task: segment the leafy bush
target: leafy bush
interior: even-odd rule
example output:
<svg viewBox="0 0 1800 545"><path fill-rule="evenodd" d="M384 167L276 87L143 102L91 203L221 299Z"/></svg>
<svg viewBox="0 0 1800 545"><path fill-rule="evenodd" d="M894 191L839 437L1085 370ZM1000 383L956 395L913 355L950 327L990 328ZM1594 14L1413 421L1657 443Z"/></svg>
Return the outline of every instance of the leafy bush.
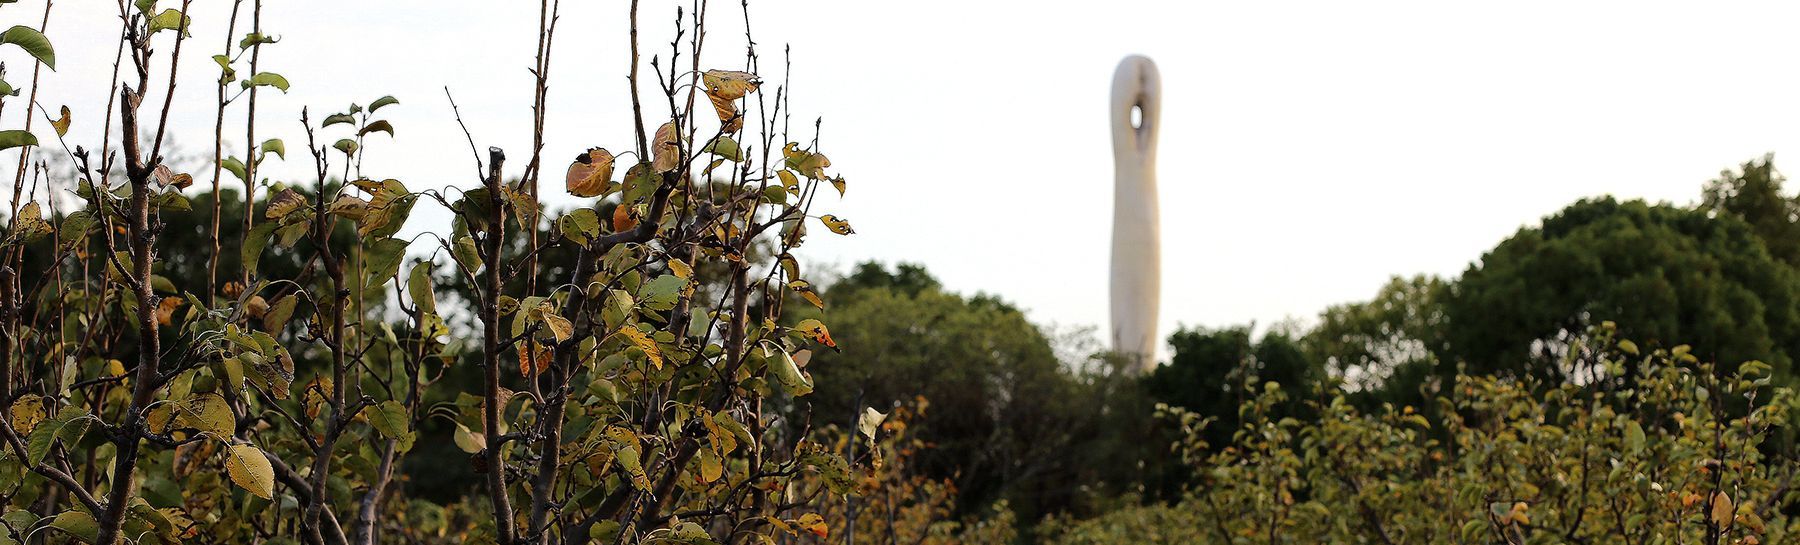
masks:
<svg viewBox="0 0 1800 545"><path fill-rule="evenodd" d="M1769 386L1770 366L1752 360L1731 371L1698 360L1685 345L1641 354L1634 342L1614 341L1608 324L1591 333L1594 344L1573 347L1600 360L1609 377L1622 377L1629 362L1642 372L1631 380L1604 380L1591 385L1547 384L1534 380L1461 376L1435 400L1435 421L1409 405L1362 413L1340 394L1314 406L1320 418L1306 422L1275 414L1290 396L1277 382L1262 382L1261 393L1238 409L1243 419L1226 445L1207 445L1204 432L1213 419L1175 407L1162 412L1190 431L1178 449L1202 480L1178 503L1131 507L1088 521L1054 520L1043 531L1056 543L1747 543L1790 542L1800 526L1791 516L1799 498L1789 486L1798 466L1789 458L1768 458L1761 448L1773 427L1786 423L1793 398L1789 390Z"/></svg>
<svg viewBox="0 0 1800 545"><path fill-rule="evenodd" d="M476 152L474 186L424 189L362 167L374 143L397 134L385 115L401 102L387 96L322 117L299 113L303 145L268 138L234 156L225 153L226 107L244 99L244 142L257 142L256 94L287 90L289 80L259 65L259 51L277 44L262 28L261 0L234 0L230 33L244 11L252 26L220 54L215 140L206 263L168 257L205 250L164 240L165 217L196 214L186 190L206 172L182 172L163 155L169 108L146 107L144 96L174 97L175 62L188 39L189 1L171 8L142 0L120 7L122 64L102 123L119 129L94 146L38 151L30 192L21 167L0 251L0 499L0 544L48 537L94 543L428 543L747 542L828 533L818 502L854 493L867 468L785 424L809 418L798 398L815 388L806 367L811 349L837 348L821 319L788 319L782 301L809 287L791 250L804 242L810 221L839 236L854 232L844 219L819 212L821 195L846 189L816 141L804 145L786 134L786 88L763 83L754 46L733 63L747 70L702 70L705 17L678 18L668 67L651 60L662 96L640 98L637 3L630 4L632 127L594 136L630 151L591 148L566 166L565 190L587 203L557 216L542 208L541 173L564 165L541 156L558 4L543 1L535 79L533 144L526 160L509 162L500 149ZM460 498L438 501L408 495L405 484L425 472L470 483ZM395 238L417 207L436 204L454 218L414 239ZM469 454L465 464L418 467L407 461L425 443L453 446ZM50 67L55 57L43 35L22 26L0 35ZM258 168L268 160L310 161L309 180L271 182ZM244 183L241 229L223 225L226 173ZM37 146L28 130L0 130L0 149ZM66 156L75 175L53 175L42 156ZM74 120L66 107L52 124L59 143ZM23 203L41 187L48 199ZM872 413L859 430L881 423Z"/></svg>

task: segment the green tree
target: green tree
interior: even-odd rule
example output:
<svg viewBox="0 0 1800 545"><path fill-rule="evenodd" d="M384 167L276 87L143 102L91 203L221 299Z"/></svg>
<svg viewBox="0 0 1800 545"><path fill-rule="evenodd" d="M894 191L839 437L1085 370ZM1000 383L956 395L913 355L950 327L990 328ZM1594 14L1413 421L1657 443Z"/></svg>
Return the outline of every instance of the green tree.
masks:
<svg viewBox="0 0 1800 545"><path fill-rule="evenodd" d="M1624 380L1626 366L1642 371L1627 382L1545 384L1537 379L1460 375L1434 400L1444 417L1432 421L1407 406L1361 410L1342 395L1306 403L1321 416L1315 419L1284 417L1281 407L1293 402L1288 389L1265 382L1237 409L1244 415L1220 444L1208 429L1222 424L1202 414L1176 408L1162 413L1184 429L1178 448L1199 479L1180 502L1129 507L1089 520L1056 519L1040 530L1048 543L1067 545L1125 543L1383 543L1387 544L1664 543L1738 544L1791 543L1800 529L1790 485L1797 466L1792 458L1770 458L1764 453L1774 423L1786 422L1794 400L1788 388L1770 388L1769 366L1755 361L1732 367L1703 363L1685 348L1649 351L1613 339L1611 329L1603 327L1582 336L1608 378ZM1747 410L1727 410L1732 400L1748 404ZM1615 385L1641 394L1625 397Z"/></svg>
<svg viewBox="0 0 1800 545"><path fill-rule="evenodd" d="M1733 215L1747 222L1772 256L1790 266L1800 266L1800 195L1790 196L1782 193L1785 178L1775 169L1771 153L1758 160L1746 161L1736 173L1729 170L1721 172L1718 178L1708 182L1702 192L1701 210L1723 215Z"/></svg>
<svg viewBox="0 0 1800 545"><path fill-rule="evenodd" d="M903 263L891 269L865 262L822 292L842 352L815 351L808 368L822 388L810 397L815 421L846 422L865 406L892 406L922 397L930 402L932 416L920 423L917 437L935 447L921 452L915 462L924 475L955 480L959 494L957 505L966 513L979 512L998 500L1007 500L1028 523L1044 513L1083 508L1103 495L1104 483L1135 481L1133 460L1118 458L1106 436L1123 432L1110 418L1142 419L1149 406L1135 405L1127 412L1105 407L1135 399L1133 386L1108 365L1080 374L1058 359L1050 338L1017 308L991 295L963 296L948 292L922 267Z"/></svg>
<svg viewBox="0 0 1800 545"><path fill-rule="evenodd" d="M1669 347L1675 338L1690 342L1697 353L1729 361L1762 360L1773 364L1784 378L1800 343L1800 316L1796 312L1796 271L1771 256L1750 226L1734 216L1641 201L1619 202L1611 198L1584 199L1545 219L1541 227L1523 228L1469 268L1450 291L1445 310L1451 329L1452 356L1476 373L1522 373L1560 380L1593 370L1591 357L1570 348L1586 329L1610 320L1621 325L1623 334L1652 346Z"/></svg>
<svg viewBox="0 0 1800 545"><path fill-rule="evenodd" d="M1436 370L1441 355L1446 353L1450 325L1443 304L1451 283L1434 276L1416 275L1410 278L1394 277L1369 301L1333 305L1321 313L1319 322L1299 339L1310 359L1321 362L1329 372L1342 380L1342 385L1364 408L1382 402L1417 405L1424 399L1419 389Z"/></svg>

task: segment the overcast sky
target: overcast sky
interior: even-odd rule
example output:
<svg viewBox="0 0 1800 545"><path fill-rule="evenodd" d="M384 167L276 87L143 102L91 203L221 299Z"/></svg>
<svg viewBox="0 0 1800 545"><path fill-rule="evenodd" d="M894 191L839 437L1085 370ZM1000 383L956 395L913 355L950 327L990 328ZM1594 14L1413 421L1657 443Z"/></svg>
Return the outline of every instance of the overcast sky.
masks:
<svg viewBox="0 0 1800 545"><path fill-rule="evenodd" d="M1160 164L1164 257L1162 320L1165 334L1178 324L1212 326L1312 317L1329 304L1368 298L1390 275L1457 274L1501 239L1580 197L1604 194L1688 204L1718 171L1772 151L1783 157L1800 146L1800 6L1778 2L1153 2L760 0L749 7L765 60L792 44L795 119L824 115L822 148L849 181L848 197L822 207L855 223L856 236L812 235L803 257L842 268L865 259L923 262L953 290L1001 294L1044 322L1105 327L1112 174L1106 104L1111 73L1120 57L1137 52L1154 58L1165 82ZM262 94L259 135L283 137L299 151L298 110L312 106L314 118L391 93L402 105L383 110L399 129L396 141L373 140L365 169L371 176L400 178L415 189L474 183L467 145L451 117L442 87L451 87L479 144L526 154L536 5L519 0L266 0L264 31L283 40L265 50L261 66L293 81L289 94ZM547 155L557 167L588 146L629 147L625 0L570 1L565 4L552 75ZM40 103L75 109L71 142L94 148L115 44L116 10L111 0L60 0L48 25L63 70L44 74ZM213 86L230 1L196 0L171 132L183 150L210 152ZM736 2L715 2L706 67L740 68L743 21ZM675 4L642 0L646 54L666 52ZM29 0L0 7L0 23L37 25L43 7ZM20 87L30 80L23 53L8 48L6 79ZM297 157L267 171L284 180L308 171ZM0 118L5 129L23 124L22 109L10 105ZM227 129L241 148L241 124Z"/></svg>

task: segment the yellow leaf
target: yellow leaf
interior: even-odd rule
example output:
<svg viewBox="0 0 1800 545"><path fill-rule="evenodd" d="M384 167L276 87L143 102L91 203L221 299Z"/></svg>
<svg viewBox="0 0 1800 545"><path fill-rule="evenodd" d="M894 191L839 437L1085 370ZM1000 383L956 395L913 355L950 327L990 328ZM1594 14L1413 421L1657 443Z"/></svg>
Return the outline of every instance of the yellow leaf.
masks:
<svg viewBox="0 0 1800 545"><path fill-rule="evenodd" d="M844 196L846 189L846 183L842 176L839 176L834 178L830 181L833 186L840 194L840 196Z"/></svg>
<svg viewBox="0 0 1800 545"><path fill-rule="evenodd" d="M737 110L734 100L717 94L710 90L705 93L715 107L716 113L723 125L722 132L733 133L742 128L744 120Z"/></svg>
<svg viewBox="0 0 1800 545"><path fill-rule="evenodd" d="M267 499L272 499L274 479L272 466L261 450L251 445L232 445L229 449L226 463L229 477L234 483L255 495Z"/></svg>
<svg viewBox="0 0 1800 545"><path fill-rule="evenodd" d="M854 234L855 232L848 222L834 215L826 214L819 218L827 227L831 232L841 235L845 235Z"/></svg>
<svg viewBox="0 0 1800 545"><path fill-rule="evenodd" d="M799 184L798 179L795 174L788 170L785 169L777 171L777 175L784 187L790 190L799 190Z"/></svg>
<svg viewBox="0 0 1800 545"><path fill-rule="evenodd" d="M692 269L690 265L684 261L679 259L675 259L667 262L671 273L680 278L685 279L690 279L692 274Z"/></svg>
<svg viewBox="0 0 1800 545"><path fill-rule="evenodd" d="M825 304L808 282L804 280L795 280L788 283L788 287L797 293L801 297L818 308L823 309Z"/></svg>
<svg viewBox="0 0 1800 545"><path fill-rule="evenodd" d="M634 345L646 353L647 358L655 368L660 369L663 363L660 350L654 340L640 330L628 325L620 328L616 334L623 336Z"/></svg>
<svg viewBox="0 0 1800 545"><path fill-rule="evenodd" d="M801 320L795 329L802 332L809 338L816 342L835 349L837 345L832 339L828 330L824 324L816 319Z"/></svg>
<svg viewBox="0 0 1800 545"><path fill-rule="evenodd" d="M610 186L615 157L608 151L603 148L593 148L578 156L569 167L566 179L566 190L577 197L595 197L606 193Z"/></svg>
<svg viewBox="0 0 1800 545"><path fill-rule="evenodd" d="M168 326L172 325L173 314L184 302L180 297L166 297L160 301L156 311L156 315L159 325Z"/></svg>
<svg viewBox="0 0 1800 545"><path fill-rule="evenodd" d="M480 452L486 448L486 439L485 435L473 433L469 428L459 422L456 425L456 429L453 438L456 445L465 452L472 454Z"/></svg>
<svg viewBox="0 0 1800 545"><path fill-rule="evenodd" d="M235 414L223 397L214 393L206 393L182 402L180 422L184 425L221 438L234 436L236 424Z"/></svg>
<svg viewBox="0 0 1800 545"><path fill-rule="evenodd" d="M700 449L699 453L700 471L700 482L705 483L710 483L716 481L722 477L723 473L723 465L719 455L710 449Z"/></svg>
<svg viewBox="0 0 1800 545"><path fill-rule="evenodd" d="M19 397L10 408L10 413L14 429L21 435L29 434L39 422L44 421L47 415L43 398L35 394L28 394Z"/></svg>
<svg viewBox="0 0 1800 545"><path fill-rule="evenodd" d="M668 172L679 167L682 157L680 146L680 139L675 122L670 121L658 128L651 144L652 152L652 167L655 172L660 173Z"/></svg>
<svg viewBox="0 0 1800 545"><path fill-rule="evenodd" d="M796 521L798 526L810 532L821 539L827 538L829 532L828 527L821 515L814 513L808 513L803 515Z"/></svg>
<svg viewBox="0 0 1800 545"><path fill-rule="evenodd" d="M755 74L739 71L717 70L709 70L703 73L703 83L710 94L718 96L728 100L736 100L757 89L761 82Z"/></svg>
<svg viewBox="0 0 1800 545"><path fill-rule="evenodd" d="M60 111L61 117L51 123L59 137L67 135L72 120L70 109L65 104Z"/></svg>
<svg viewBox="0 0 1800 545"><path fill-rule="evenodd" d="M1512 521L1522 525L1530 525L1530 520L1527 511L1529 506L1524 502L1515 502L1512 507L1508 517Z"/></svg>

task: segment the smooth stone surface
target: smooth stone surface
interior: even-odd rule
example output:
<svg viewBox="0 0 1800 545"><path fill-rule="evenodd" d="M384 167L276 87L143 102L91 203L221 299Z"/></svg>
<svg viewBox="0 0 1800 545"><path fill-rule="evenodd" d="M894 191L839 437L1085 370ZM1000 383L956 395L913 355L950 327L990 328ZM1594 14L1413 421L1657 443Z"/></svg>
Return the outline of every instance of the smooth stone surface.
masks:
<svg viewBox="0 0 1800 545"><path fill-rule="evenodd" d="M1128 368L1137 373L1146 373L1156 366L1157 327L1160 290L1160 226L1155 169L1156 145L1159 127L1160 97L1160 76L1154 63L1146 57L1133 55L1123 59L1116 69L1112 84L1111 117L1115 163L1115 183L1110 281L1111 339L1115 351L1134 360ZM1133 108L1139 110L1139 123L1133 126Z"/></svg>

